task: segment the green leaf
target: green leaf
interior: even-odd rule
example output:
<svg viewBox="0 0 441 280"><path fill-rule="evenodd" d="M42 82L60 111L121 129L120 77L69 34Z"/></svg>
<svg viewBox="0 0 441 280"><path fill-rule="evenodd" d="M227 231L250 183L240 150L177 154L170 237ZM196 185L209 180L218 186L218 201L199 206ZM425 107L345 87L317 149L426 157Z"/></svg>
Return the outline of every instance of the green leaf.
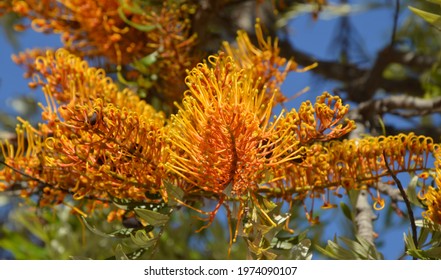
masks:
<svg viewBox="0 0 441 280"><path fill-rule="evenodd" d="M184 196L184 191L180 188L179 187L174 185L167 181L164 181L164 185L166 189L168 197L168 205L172 206L176 206L178 204L176 200L182 201L182 200Z"/></svg>
<svg viewBox="0 0 441 280"><path fill-rule="evenodd" d="M428 228L430 231L435 232L441 232L441 225L437 224L434 223L427 220L419 219L420 220L416 220L415 223L416 226L421 227Z"/></svg>
<svg viewBox="0 0 441 280"><path fill-rule="evenodd" d="M157 28L155 25L145 25L136 23L132 21L127 18L124 12L124 6L120 6L117 11L118 11L118 14L123 21L127 24L141 31L145 32L149 32Z"/></svg>
<svg viewBox="0 0 441 280"><path fill-rule="evenodd" d="M426 0L435 4L441 5L441 0Z"/></svg>
<svg viewBox="0 0 441 280"><path fill-rule="evenodd" d="M137 208L135 209L134 209L136 214L150 225L155 226L161 226L165 225L168 221L169 220L169 216L153 211L145 209Z"/></svg>
<svg viewBox="0 0 441 280"><path fill-rule="evenodd" d="M420 231L420 233L418 237L418 247L420 248L424 247L423 246L426 242L428 238L431 231L428 228L422 227Z"/></svg>
<svg viewBox="0 0 441 280"><path fill-rule="evenodd" d="M158 239L154 238L150 238L145 231L141 230L135 233L135 235L131 235L131 240L138 246L146 249L150 247L156 243Z"/></svg>
<svg viewBox="0 0 441 280"><path fill-rule="evenodd" d="M121 244L118 244L115 249L115 259L118 260L129 260L129 259L125 253L124 252Z"/></svg>
<svg viewBox="0 0 441 280"><path fill-rule="evenodd" d="M353 221L353 214L349 206L343 202L340 202L340 206L344 215L345 215L345 217L351 221Z"/></svg>
<svg viewBox="0 0 441 280"><path fill-rule="evenodd" d="M406 193L410 202L415 205L421 208L425 208L424 204L422 204L418 197L416 189L418 182L419 177L416 175L414 175L409 183L407 188Z"/></svg>
<svg viewBox="0 0 441 280"><path fill-rule="evenodd" d="M128 259L133 260L139 259L141 256L146 250L144 248L140 248L140 249L134 251L134 252L127 254L126 254L128 258Z"/></svg>
<svg viewBox="0 0 441 280"><path fill-rule="evenodd" d="M409 9L416 14L422 18L426 21L434 26L439 29L441 29L441 16L433 13L428 12L409 6Z"/></svg>
<svg viewBox="0 0 441 280"><path fill-rule="evenodd" d="M41 223L36 220L39 218L30 216L26 216L26 213L18 213L15 219L34 235L44 242L49 243L51 240Z"/></svg>
<svg viewBox="0 0 441 280"><path fill-rule="evenodd" d="M336 240L334 241L328 240L327 248L323 248L316 246L318 251L323 254L329 257L334 259L345 260L380 260L384 258L382 254L377 251L374 246L361 237L356 237L356 240L352 240L348 238L344 237L338 237L344 243L345 247L339 244Z"/></svg>
<svg viewBox="0 0 441 280"><path fill-rule="evenodd" d="M3 237L0 241L0 246L2 249L10 251L14 256L14 258L18 260L35 259L46 259L50 258L47 248L38 246L27 237L15 232L5 230L5 231L1 232L2 237Z"/></svg>
<svg viewBox="0 0 441 280"><path fill-rule="evenodd" d="M80 216L82 220L88 229L95 234L96 234L100 236L108 238L112 238L116 237L114 233L109 233L111 234L105 233L103 232L98 229L94 226L89 224L87 220L82 216Z"/></svg>
<svg viewBox="0 0 441 280"><path fill-rule="evenodd" d="M441 259L441 247L435 247L424 251L424 256L425 256L431 259Z"/></svg>

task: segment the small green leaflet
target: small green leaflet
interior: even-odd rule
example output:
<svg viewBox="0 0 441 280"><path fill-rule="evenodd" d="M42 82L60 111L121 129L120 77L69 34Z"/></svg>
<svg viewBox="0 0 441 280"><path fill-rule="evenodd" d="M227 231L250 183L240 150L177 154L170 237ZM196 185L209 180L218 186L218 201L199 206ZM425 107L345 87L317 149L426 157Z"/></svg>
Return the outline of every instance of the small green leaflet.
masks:
<svg viewBox="0 0 441 280"><path fill-rule="evenodd" d="M169 216L153 211L145 209L137 208L135 208L135 213L146 222L150 225L155 226L161 226L165 225L168 221L169 220Z"/></svg>
<svg viewBox="0 0 441 280"><path fill-rule="evenodd" d="M181 201L183 199L184 195L184 193L182 189L177 186L174 185L167 181L164 181L164 185L166 189L169 201L168 200L168 205L171 206L176 206L178 203L174 200L176 199Z"/></svg>

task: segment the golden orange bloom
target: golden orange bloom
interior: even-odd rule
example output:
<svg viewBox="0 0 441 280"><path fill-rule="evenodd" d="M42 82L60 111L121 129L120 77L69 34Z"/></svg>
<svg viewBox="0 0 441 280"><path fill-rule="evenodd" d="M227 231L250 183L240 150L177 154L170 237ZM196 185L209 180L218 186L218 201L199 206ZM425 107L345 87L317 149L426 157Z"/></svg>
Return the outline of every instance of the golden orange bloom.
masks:
<svg viewBox="0 0 441 280"><path fill-rule="evenodd" d="M105 74L104 70L89 67L88 63L60 48L57 52L47 52L46 56L37 58L35 68L40 74L36 79L42 86L47 99L47 105L43 107L42 117L45 122L36 129L24 122L18 133L18 142L16 150L7 142L2 148L6 163L46 183L43 195L58 190L72 194L77 200L87 196L98 198L116 197L137 200L146 200L146 193L158 193L163 173L161 168L162 130L165 121L163 113L158 113L130 90L119 91L116 85ZM1 179L12 185L21 178L11 177L11 171L6 168L1 171Z"/></svg>
<svg viewBox="0 0 441 280"><path fill-rule="evenodd" d="M66 49L82 58L87 58L105 65L113 63L117 68L124 75L131 70L136 72L135 78L138 86L147 91L169 106L182 99L182 93L185 89L182 82L186 75L186 69L193 67L199 59L193 56L193 50L196 44L196 36L191 33L189 17L192 11L191 6L186 4L171 3L165 0L161 5L128 0L31 0L25 1L13 0L9 9L31 20L31 25L33 29L40 32L61 34L61 38ZM129 76L125 78L134 81Z"/></svg>
<svg viewBox="0 0 441 280"><path fill-rule="evenodd" d="M424 196L425 201L424 201L427 206L427 211L424 212L423 215L426 219L434 223L441 224L441 190L440 192L441 186L441 148L438 147L435 153L435 170L436 174L435 177L437 188L430 186L427 192Z"/></svg>
<svg viewBox="0 0 441 280"><path fill-rule="evenodd" d="M259 144L268 134L267 129L272 106L271 102L264 103L264 92L257 89L250 72L240 68L231 57L221 55L209 57L212 68L205 64L200 64L190 72L186 80L189 90L187 91L177 114L172 116L170 129L167 140L170 144L169 152L171 160L167 165L168 170L180 175L192 184L187 191L197 191L201 190L219 195L228 187L231 187L231 194L237 196L243 195L246 191L255 187L256 179L265 164L265 156L260 153Z"/></svg>
<svg viewBox="0 0 441 280"><path fill-rule="evenodd" d="M354 189L360 189L367 185L375 186L382 178L389 176L383 154L385 152L387 163L395 174L402 172L415 172L429 169L428 159L438 146L430 137L418 136L411 133L407 135L403 134L385 137L368 137L357 139L316 143L307 146L305 156L301 164L294 163L280 167L276 172L283 180L273 182L269 186L261 187L263 191L274 197L282 197L288 201L295 199L303 200L305 197L322 198L325 205L329 205L329 196L332 192L338 196L338 189L343 188L347 190ZM382 208L384 202L381 197L373 194L376 207Z"/></svg>
<svg viewBox="0 0 441 280"><path fill-rule="evenodd" d="M425 202L428 208L423 214L424 217L428 220L432 222L437 224L441 224L441 192L439 188L434 188L430 186L428 189L428 191L425 195Z"/></svg>

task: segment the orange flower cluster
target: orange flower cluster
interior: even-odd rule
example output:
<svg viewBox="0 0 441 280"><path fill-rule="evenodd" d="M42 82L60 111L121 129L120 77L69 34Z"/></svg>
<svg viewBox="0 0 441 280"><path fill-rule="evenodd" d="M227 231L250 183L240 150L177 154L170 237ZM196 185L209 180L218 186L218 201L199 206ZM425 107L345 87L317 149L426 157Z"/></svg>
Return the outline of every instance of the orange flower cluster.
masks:
<svg viewBox="0 0 441 280"><path fill-rule="evenodd" d="M174 86L182 83L187 69L195 65L196 60L192 55L196 37L190 34L190 22L188 18L192 9L187 5L171 4L167 1L161 6L146 4L136 0L46 0L42 1L30 0L25 1L13 0L11 9L22 16L31 19L33 28L38 31L48 33L60 33L65 48L79 56L97 59L104 57L109 62L118 65L125 65L136 62L139 66L128 79L136 79L140 86L154 87L156 94L171 104L182 97L183 88ZM144 60L151 60L149 65L143 65Z"/></svg>
<svg viewBox="0 0 441 280"><path fill-rule="evenodd" d="M430 137L400 134L396 136L382 137L367 137L360 139L314 143L308 146L302 164L288 164L284 170L278 170L278 175L284 179L264 187L261 189L275 197L282 197L289 202L295 198L302 200L307 196L316 197L322 197L324 201L323 208L332 207L329 201L329 192L333 191L338 196L338 188L342 187L347 190L363 188L369 185L375 186L382 178L390 175L387 170L386 162L395 174L402 172L414 172L428 170L428 159L435 150L439 149ZM382 208L384 201L379 197L374 198L376 207Z"/></svg>
<svg viewBox="0 0 441 280"><path fill-rule="evenodd" d="M39 49L28 49L23 52L21 52L16 55L12 55L12 59L14 63L23 67L24 67L24 78L28 79L32 77L37 71L35 67L35 61L38 57L43 56L44 56L47 50ZM30 88L34 88L38 86L37 85L36 83L32 81L28 84Z"/></svg>
<svg viewBox="0 0 441 280"><path fill-rule="evenodd" d="M264 92L259 90L251 71L242 68L230 57L222 54L218 56L213 56L209 58L212 68L205 64L200 64L191 71L186 80L189 90L187 91L177 114L172 116L172 121L167 140L170 144L169 152L171 160L166 165L168 170L181 176L192 185L186 191L203 191L220 195L227 187L231 187L231 194L239 196L252 189L255 185L256 177L264 167L265 157L263 150L259 148L259 143L268 136L273 128L267 126L273 104L264 102Z"/></svg>
<svg viewBox="0 0 441 280"><path fill-rule="evenodd" d="M441 224L441 148L438 147L435 153L435 164L436 172L435 179L437 186L437 188L430 186L427 192L424 197L425 201L424 201L428 209L422 214L426 219L432 222L437 224Z"/></svg>
<svg viewBox="0 0 441 280"><path fill-rule="evenodd" d="M64 0L60 1L50 0L39 1L29 0L25 1L19 0L12 0L12 10L22 16L27 17L32 20L32 27L38 31L48 33L61 33L62 39L68 49L82 56L104 56L112 62L119 64L124 64L143 57L158 49L159 42L158 37L165 35L172 38L181 40L180 36L188 35L185 30L185 21L180 21L181 9L169 6L157 7L143 4L139 1L121 0ZM166 45L162 45L165 51L169 51Z"/></svg>
<svg viewBox="0 0 441 280"><path fill-rule="evenodd" d="M269 198L279 198L289 202L295 199L322 197L325 208L332 207L328 195L342 187L347 190L373 186L388 174L387 163L394 173L427 170L428 157L440 148L430 138L411 134L386 137L370 137L354 140L337 140L355 128L355 123L344 119L350 108L337 97L324 92L315 102L305 101L298 110L283 111L271 121L273 105L287 100L280 92L280 86L289 71L297 70L296 62L280 58L277 40L264 39L260 25L256 24L258 46L254 46L245 32L239 32L235 49L225 42L223 53L208 57L208 62L201 63L188 72L184 82L184 70L192 65L190 54L194 39L190 36L186 18L188 14L183 6L143 7L140 1L108 0L16 1L12 2L16 12L32 18L34 27L46 32L62 32L68 47L81 55L104 56L118 64L137 61L131 65L138 70L137 85L160 93L166 102L178 101L184 92L182 103L177 103L178 112L168 119L129 89L119 90L103 70L90 67L87 62L63 49L43 55L36 51L14 57L18 64L29 65L28 72L33 74L32 87L41 86L48 102L42 113L43 124L35 128L25 121L18 127L16 143L2 142L1 146L7 168L0 170L1 190L21 189L24 196L40 192L42 205L61 203L68 193L76 199L87 197L103 200L112 197L146 202L152 196L167 198L163 186L164 180L184 182L179 184L187 196L217 199L219 203L212 215L227 201L239 201L241 207L256 206L256 195L265 194ZM439 222L439 191L430 187L426 197L427 208L426 217ZM149 78L158 75L155 85L142 85ZM439 185L440 160L438 155L437 168ZM376 197L376 204L383 205L381 198ZM37 56L34 64L29 63Z"/></svg>
<svg viewBox="0 0 441 280"><path fill-rule="evenodd" d="M136 94L128 90L120 91L102 69L90 68L86 62L60 48L56 53L48 52L45 57L37 58L36 68L43 80L39 80L47 99L47 106L43 107L42 119L47 122L34 129L25 122L22 126L26 131L19 127L19 139L26 137L27 141L19 140L15 153L10 143L3 146L6 163L38 179L54 189L50 191L46 201L61 200L51 196L55 190L71 193L77 200L86 196L105 198L109 195L119 198L130 198L134 200L146 200L146 193L158 193L161 182L161 156L162 142L160 141L165 120L163 113L157 113L151 106L140 100ZM24 178L19 174L12 176L11 170L6 168L1 171L1 179L12 184Z"/></svg>
<svg viewBox="0 0 441 280"><path fill-rule="evenodd" d="M211 68L206 64L200 64L190 72L186 80L189 89L186 94L177 114L172 116L170 128L167 132L167 140L170 145L167 150L167 155L170 159L165 165L170 173L177 174L189 184L184 189L186 193L206 197L214 197L220 200L212 216L225 199L238 200L243 204L261 191L258 184L272 177L272 183L285 181L286 176L280 173L288 166L302 158L307 144L312 141L327 141L341 136L352 130L355 126L353 121L349 121L344 125L339 123L348 111L348 106L343 106L339 98L326 93L319 97L314 107L308 102L304 103L298 113L294 110L287 114L283 111L271 124L270 117L274 95L267 103L266 98L266 85L262 85L254 79L255 69L244 68L230 56L220 55L210 57Z"/></svg>

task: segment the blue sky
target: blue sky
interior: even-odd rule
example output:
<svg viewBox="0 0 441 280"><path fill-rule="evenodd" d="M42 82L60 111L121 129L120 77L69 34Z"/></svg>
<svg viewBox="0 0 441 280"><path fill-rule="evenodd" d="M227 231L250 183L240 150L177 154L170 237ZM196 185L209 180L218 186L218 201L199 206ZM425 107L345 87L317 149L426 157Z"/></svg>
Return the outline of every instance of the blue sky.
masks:
<svg viewBox="0 0 441 280"><path fill-rule="evenodd" d="M289 26L292 38L291 39L298 48L306 50L320 59L325 59L333 55L331 40L336 31L337 19L318 21L313 21L310 15L303 15L292 21ZM27 81L22 78L23 73L22 69L13 63L10 58L11 54L16 52L6 40L0 33L0 109L15 115L19 114L11 108L11 100L20 95L29 95L43 101L42 92L33 92L27 86ZM391 9L377 9L372 11L355 15L351 19L362 39L368 54L372 60L376 51L388 44L391 32L393 14ZM310 73L294 73L289 76L288 81L283 86L284 93L288 95L296 93L307 86L311 86L311 90L287 105L288 108L299 106L300 102L309 99L313 100L324 91L332 91L336 84L313 78ZM394 219L394 227L386 231L382 231L380 226L386 213L377 212L380 220L375 224L380 227L376 229L380 235L378 239L384 245L381 249L387 259L396 259L403 251L403 244L402 240L403 232L407 232L407 223L403 223L398 219ZM29 30L18 35L20 50L37 47L57 47L61 46L59 37L55 35L43 35ZM331 239L337 234L341 233L341 225L345 223L340 210L336 209L323 213L323 220L329 219L333 221L330 226L326 227L326 236ZM364 1L351 1L361 3Z"/></svg>

